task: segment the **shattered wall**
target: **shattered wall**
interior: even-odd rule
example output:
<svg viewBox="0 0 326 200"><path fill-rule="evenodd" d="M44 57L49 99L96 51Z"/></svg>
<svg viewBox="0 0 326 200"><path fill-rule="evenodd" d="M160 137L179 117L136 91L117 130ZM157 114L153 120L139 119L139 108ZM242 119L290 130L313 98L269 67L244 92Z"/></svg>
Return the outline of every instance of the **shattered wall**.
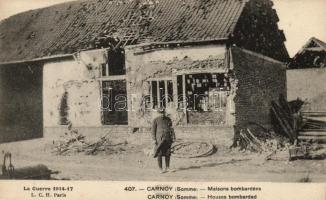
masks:
<svg viewBox="0 0 326 200"><path fill-rule="evenodd" d="M234 67L234 75L238 82L236 91L235 102L236 125L240 127L245 125L249 122L254 122L269 126L271 125L270 116L271 101L278 101L280 93L286 97L286 72L285 65L280 62L253 52L234 47L231 49Z"/></svg>
<svg viewBox="0 0 326 200"><path fill-rule="evenodd" d="M100 83L99 79L100 75L100 65L106 62L104 51L90 51L88 52L82 52L73 59L54 62L49 62L44 65L44 80L43 89L44 93L43 97L44 103L44 127L56 127L71 122L76 127L94 127L101 126L101 98Z"/></svg>
<svg viewBox="0 0 326 200"><path fill-rule="evenodd" d="M228 71L226 64L224 61L226 53L226 47L223 45L208 45L204 46L200 46L171 48L166 47L146 52L141 51L142 47L134 46L126 48L127 87L129 103L128 107L131 112L129 112L129 126L136 127L148 127L153 119L154 115L155 115L153 111L149 111L144 108L142 97L149 95L149 86L148 81L155 79L169 79L173 81L173 105L167 109L168 114L170 114L175 125L185 125L185 114L183 111L176 108L177 98L177 74L176 76L177 71L182 71L182 73L190 72L193 70L203 72L206 70L210 72L214 71L223 73ZM214 65L206 64L213 60Z"/></svg>
<svg viewBox="0 0 326 200"><path fill-rule="evenodd" d="M326 79L326 68L311 68L309 69L295 69L287 70L287 96L289 101L295 100L299 98L304 101L308 104L311 104L308 106L306 106L306 109L312 111L326 110L326 103L325 105L326 99L326 89L325 85Z"/></svg>
<svg viewBox="0 0 326 200"><path fill-rule="evenodd" d="M23 64L5 65L0 66L0 143L3 142L15 141L34 138L42 137L43 133L42 106L42 65L38 63L21 63Z"/></svg>
<svg viewBox="0 0 326 200"><path fill-rule="evenodd" d="M270 0L250 0L246 5L236 26L235 31L231 39L236 46L256 52L270 57L283 62L287 62L289 59L289 55L285 46L286 39L283 31L278 28L278 23L279 19L275 9L273 7L273 2Z"/></svg>

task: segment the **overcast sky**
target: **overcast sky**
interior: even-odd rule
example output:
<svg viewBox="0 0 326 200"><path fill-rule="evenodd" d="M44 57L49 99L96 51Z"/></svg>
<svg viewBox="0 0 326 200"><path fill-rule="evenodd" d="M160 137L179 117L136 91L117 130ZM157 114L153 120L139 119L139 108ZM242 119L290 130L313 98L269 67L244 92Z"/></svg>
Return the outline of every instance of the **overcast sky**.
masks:
<svg viewBox="0 0 326 200"><path fill-rule="evenodd" d="M292 57L306 42L310 37L314 36L326 42L326 0L273 0L278 14L280 19L279 27L284 30L287 40L286 45L289 52ZM72 0L0 0L0 19L6 18L17 13L32 9L49 6L55 4L70 1Z"/></svg>

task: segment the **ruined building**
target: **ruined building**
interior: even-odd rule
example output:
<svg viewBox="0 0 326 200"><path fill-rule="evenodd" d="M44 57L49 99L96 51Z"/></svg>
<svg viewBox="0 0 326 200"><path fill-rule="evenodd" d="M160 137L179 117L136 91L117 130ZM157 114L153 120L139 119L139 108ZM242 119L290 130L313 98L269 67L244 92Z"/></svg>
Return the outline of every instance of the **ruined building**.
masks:
<svg viewBox="0 0 326 200"><path fill-rule="evenodd" d="M284 44L285 38L283 32L278 29L278 17L270 0L165 0L155 1L133 0L129 1L103 0L90 0L66 3L46 8L25 12L3 20L0 25L0 141L10 141L45 136L52 136L69 123L90 134L106 131L115 131L122 135L125 133L146 134L152 120L154 108L166 107L179 135L186 135L204 139L213 138L216 143L228 144L232 140L234 127L241 127L252 121L270 126L270 102L279 98L279 94L286 96L286 74L283 62L288 61L288 54Z"/></svg>

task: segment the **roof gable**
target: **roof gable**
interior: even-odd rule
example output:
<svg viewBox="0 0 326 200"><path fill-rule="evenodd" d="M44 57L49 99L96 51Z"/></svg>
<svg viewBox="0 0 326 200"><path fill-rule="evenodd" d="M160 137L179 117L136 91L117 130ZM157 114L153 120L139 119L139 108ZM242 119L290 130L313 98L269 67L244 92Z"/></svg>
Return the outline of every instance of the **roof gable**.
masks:
<svg viewBox="0 0 326 200"><path fill-rule="evenodd" d="M326 43L325 43L322 41L314 37L310 38L309 40L300 50L294 57L294 58L300 54L301 54L305 51L308 50L315 51L313 50L320 51L326 51Z"/></svg>
<svg viewBox="0 0 326 200"><path fill-rule="evenodd" d="M289 68L307 68L320 67L324 67L326 63L326 43L314 37L313 37L308 40L308 41L295 55L292 59L290 63L288 64Z"/></svg>
<svg viewBox="0 0 326 200"><path fill-rule="evenodd" d="M318 43L319 48L320 46L325 52L326 50L326 43L314 37L311 39L311 40L315 42L317 45Z"/></svg>
<svg viewBox="0 0 326 200"><path fill-rule="evenodd" d="M210 40L215 39L228 38L233 31L247 0L189 0L185 1L179 0L160 0L148 5L140 5L138 0L125 1L127 3L117 3L117 0L90 0L88 1L78 1L61 4L41 9L34 10L19 14L4 20L0 24L0 62L28 59L60 54L72 53L82 49L95 48L91 46L102 37L110 37L123 41L128 40L136 43L149 42L187 41Z"/></svg>

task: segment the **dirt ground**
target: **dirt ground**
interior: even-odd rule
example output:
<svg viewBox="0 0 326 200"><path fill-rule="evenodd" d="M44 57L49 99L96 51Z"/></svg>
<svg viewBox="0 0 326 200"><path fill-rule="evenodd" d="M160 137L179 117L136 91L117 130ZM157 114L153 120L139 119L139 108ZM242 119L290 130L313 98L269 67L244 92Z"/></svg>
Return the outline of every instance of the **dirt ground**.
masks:
<svg viewBox="0 0 326 200"><path fill-rule="evenodd" d="M88 180L139 181L237 181L280 182L326 182L326 160L306 160L288 161L284 155L280 155L276 160L265 161L266 155L249 153L242 153L235 151L231 151L226 148L219 148L216 153L208 157L200 158L178 158L172 157L171 163L173 171L165 174L160 174L154 158L144 153L144 146L139 146L131 144L127 144L120 153L109 154L87 155L80 153L68 156L59 156L52 153L52 142L43 138L26 141L0 144L0 151L8 151L12 153L13 159L13 165L17 168L42 164L47 165L50 169L61 171L58 175L52 176L58 179L81 180Z"/></svg>

